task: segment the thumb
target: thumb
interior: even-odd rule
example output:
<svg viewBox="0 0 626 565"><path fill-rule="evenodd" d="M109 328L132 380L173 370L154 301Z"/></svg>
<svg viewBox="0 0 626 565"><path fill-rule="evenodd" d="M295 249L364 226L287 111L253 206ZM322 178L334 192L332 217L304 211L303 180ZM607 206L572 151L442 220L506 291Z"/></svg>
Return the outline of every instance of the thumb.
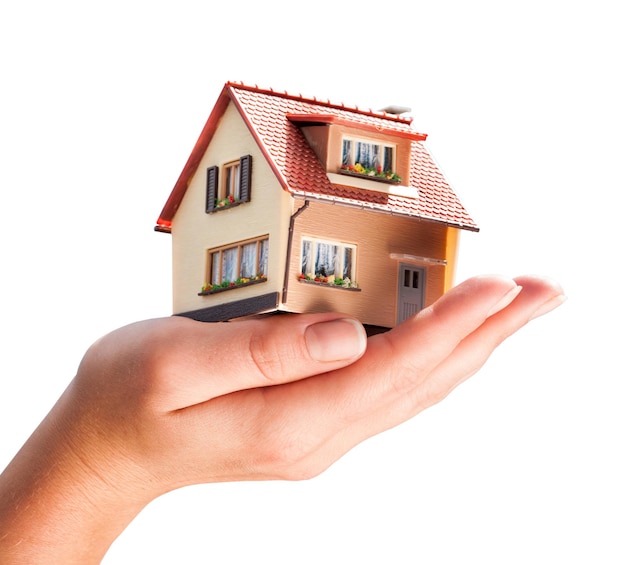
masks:
<svg viewBox="0 0 626 565"><path fill-rule="evenodd" d="M239 390L270 386L301 379L347 366L362 356L366 349L367 339L363 326L355 319L343 317L340 313L322 314L282 315L259 319L221 323L206 323L176 317L150 321L156 325L143 334L143 340L148 340L146 347L138 346L139 351L149 349L147 364L142 362L144 378L148 380L151 393L160 410L171 411L197 404Z"/></svg>

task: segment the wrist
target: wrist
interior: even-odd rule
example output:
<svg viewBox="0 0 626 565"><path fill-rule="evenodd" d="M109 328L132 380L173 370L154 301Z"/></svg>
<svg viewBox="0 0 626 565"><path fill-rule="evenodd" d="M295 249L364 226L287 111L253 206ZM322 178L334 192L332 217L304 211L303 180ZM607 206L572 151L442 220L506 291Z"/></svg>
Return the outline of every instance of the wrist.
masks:
<svg viewBox="0 0 626 565"><path fill-rule="evenodd" d="M0 476L0 532L6 532L0 539L0 561L5 565L21 563L72 564L99 563L114 540L151 499L159 494L154 489L137 486L141 479L139 472L132 473L132 466L110 448L94 452L85 447L91 443L88 435L95 432L81 427L80 420L74 425L67 424L73 414L69 388Z"/></svg>

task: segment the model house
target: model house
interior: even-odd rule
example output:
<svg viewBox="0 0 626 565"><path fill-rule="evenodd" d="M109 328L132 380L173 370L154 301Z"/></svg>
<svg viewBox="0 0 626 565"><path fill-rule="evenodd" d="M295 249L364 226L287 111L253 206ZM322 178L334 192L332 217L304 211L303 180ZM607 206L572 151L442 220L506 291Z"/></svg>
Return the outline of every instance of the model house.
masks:
<svg viewBox="0 0 626 565"><path fill-rule="evenodd" d="M436 300L451 286L460 230L479 231L424 145L426 135L412 129L412 119L401 114L406 109L368 110L231 82L225 85L158 220L155 230L171 234L173 261L173 313L204 321L219 321L268 312L307 312L338 311L355 316L369 326L389 329Z"/></svg>

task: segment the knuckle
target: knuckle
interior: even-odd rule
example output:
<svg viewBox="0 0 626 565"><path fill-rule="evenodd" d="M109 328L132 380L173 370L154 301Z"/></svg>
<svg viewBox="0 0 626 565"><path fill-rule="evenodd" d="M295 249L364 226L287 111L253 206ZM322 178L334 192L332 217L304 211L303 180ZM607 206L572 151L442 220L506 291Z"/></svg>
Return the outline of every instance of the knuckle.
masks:
<svg viewBox="0 0 626 565"><path fill-rule="evenodd" d="M287 353L286 345L276 338L272 332L258 331L254 331L251 336L249 343L249 351L250 357L255 368L266 381L268 385L274 385L281 377L287 373L291 358Z"/></svg>
<svg viewBox="0 0 626 565"><path fill-rule="evenodd" d="M185 342L185 321L167 319L167 323L154 323L150 321L133 325L117 336L112 346L116 349L114 373L116 382L139 407L148 407L164 397L172 381L172 376L182 372L186 355L181 354L180 344Z"/></svg>

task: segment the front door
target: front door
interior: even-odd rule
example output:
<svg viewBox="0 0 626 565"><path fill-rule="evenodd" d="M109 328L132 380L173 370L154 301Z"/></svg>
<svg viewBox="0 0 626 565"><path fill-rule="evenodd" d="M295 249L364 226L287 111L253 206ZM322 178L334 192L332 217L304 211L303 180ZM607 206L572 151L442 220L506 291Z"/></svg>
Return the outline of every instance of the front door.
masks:
<svg viewBox="0 0 626 565"><path fill-rule="evenodd" d="M399 263L398 291L397 310L397 318L396 323L399 324L419 311L423 308L424 298L425 276L425 268L407 264Z"/></svg>

